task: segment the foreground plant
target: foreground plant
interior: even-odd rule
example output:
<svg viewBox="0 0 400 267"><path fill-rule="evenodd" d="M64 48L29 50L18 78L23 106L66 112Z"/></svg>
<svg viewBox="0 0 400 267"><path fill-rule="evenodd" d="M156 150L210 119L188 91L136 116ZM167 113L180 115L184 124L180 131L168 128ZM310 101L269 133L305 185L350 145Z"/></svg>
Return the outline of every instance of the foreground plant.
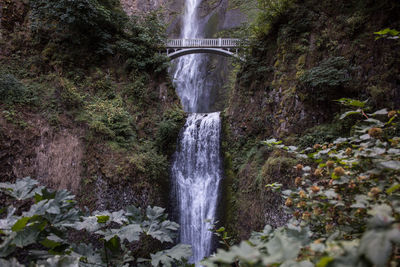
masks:
<svg viewBox="0 0 400 267"><path fill-rule="evenodd" d="M288 151L300 159L309 159L316 163L310 166L296 165L298 176L293 178L297 188L280 192L285 199L284 209L294 217L286 226L273 230L269 225L261 232L253 234L250 240L244 241L239 245L230 247L228 251L220 250L203 263L208 266L230 266L233 262L240 266L339 266L395 266L400 260L399 254L400 236L400 144L399 111L388 111L384 109L371 114L366 114L363 108L359 107L360 102L355 102L358 109L344 114L341 118L357 115L364 120L354 126L354 134L348 138L340 138L332 143L317 144L300 152L297 147L283 145L280 141L273 139L262 142L267 146ZM281 184L274 183L266 186L270 190L281 191ZM345 102L352 107L350 100Z"/></svg>
<svg viewBox="0 0 400 267"><path fill-rule="evenodd" d="M76 207L76 202L73 195L66 190L52 191L38 184L38 182L28 177L12 183L0 183L1 194L7 195L6 201L14 204L2 209L3 217L0 221L0 238L2 242L0 246L0 266L23 266L18 261L40 266L128 266L134 264L138 266L171 266L175 263L184 264L191 254L191 249L189 245L179 244L171 248L149 255L149 258L135 258L130 248L146 236L158 240L162 243L172 243L179 225L167 219L163 209L159 207L148 207L145 212L131 205L124 210L113 212L104 211L85 214ZM70 234L82 236L90 235L91 243L76 243L71 241Z"/></svg>

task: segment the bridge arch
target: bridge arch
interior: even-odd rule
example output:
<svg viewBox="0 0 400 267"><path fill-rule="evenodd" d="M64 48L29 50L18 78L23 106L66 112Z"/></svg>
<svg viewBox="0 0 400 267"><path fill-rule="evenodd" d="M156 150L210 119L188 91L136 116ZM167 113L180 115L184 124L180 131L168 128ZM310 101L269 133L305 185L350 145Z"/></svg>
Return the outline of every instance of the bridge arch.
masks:
<svg viewBox="0 0 400 267"><path fill-rule="evenodd" d="M242 61L245 60L239 56L238 52L240 40L236 39L219 38L217 39L168 39L166 42L166 50L168 58L174 59L186 55L200 53L208 53L237 58ZM233 50L234 52L230 51Z"/></svg>
<svg viewBox="0 0 400 267"><path fill-rule="evenodd" d="M175 51L171 53L168 53L167 56L172 59L174 59L185 55L201 53L206 53L215 54L228 57L233 57L242 61L245 61L237 54L227 50L215 48L186 48L188 49L183 49Z"/></svg>

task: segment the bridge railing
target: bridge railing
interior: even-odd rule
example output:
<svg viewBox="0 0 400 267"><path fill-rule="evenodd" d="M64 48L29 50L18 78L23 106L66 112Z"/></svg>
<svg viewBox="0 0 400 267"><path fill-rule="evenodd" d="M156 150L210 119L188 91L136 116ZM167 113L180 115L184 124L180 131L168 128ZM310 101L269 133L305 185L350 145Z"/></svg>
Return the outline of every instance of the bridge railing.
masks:
<svg viewBox="0 0 400 267"><path fill-rule="evenodd" d="M232 47L238 47L239 45L240 40L238 39L233 39L220 38L216 39L168 39L166 45L167 48L180 48L201 47L223 47L227 48Z"/></svg>

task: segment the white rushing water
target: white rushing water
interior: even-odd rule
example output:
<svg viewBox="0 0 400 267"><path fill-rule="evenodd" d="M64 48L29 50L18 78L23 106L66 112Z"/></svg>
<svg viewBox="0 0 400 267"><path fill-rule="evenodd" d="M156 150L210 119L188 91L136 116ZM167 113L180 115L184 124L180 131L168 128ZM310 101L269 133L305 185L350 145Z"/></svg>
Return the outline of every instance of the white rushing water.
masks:
<svg viewBox="0 0 400 267"><path fill-rule="evenodd" d="M205 221L208 219L213 220L216 215L219 186L221 178L220 145L220 117L218 112L205 114L196 113L190 114L182 132L180 143L180 149L176 153L172 168L172 174L174 182L174 192L178 202L180 229L180 239L181 243L192 245L193 255L190 261L195 263L212 253L212 232L210 231L211 225Z"/></svg>
<svg viewBox="0 0 400 267"><path fill-rule="evenodd" d="M205 65L206 56L199 54L192 54L179 58L174 76L174 83L184 108L188 112L206 112L209 107L210 92L210 88L206 88L205 75ZM186 0L185 5L185 12L183 20L181 38L185 39L198 38L203 37L201 30L200 23L198 19L197 8L201 1L202 0Z"/></svg>
<svg viewBox="0 0 400 267"><path fill-rule="evenodd" d="M205 57L201 55L189 55L179 58L174 76L175 86L185 111L190 112L185 125L181 132L179 144L175 153L171 171L173 184L173 193L179 215L180 231L180 243L192 245L193 254L190 260L191 263L197 263L212 253L213 247L213 233L209 231L211 225L207 220L214 221L217 214L217 205L221 178L220 137L221 125L219 112L209 113L193 113L197 112L209 112L210 91L205 82ZM183 23L182 38L191 38L202 37L196 9L202 0L186 0L185 13Z"/></svg>

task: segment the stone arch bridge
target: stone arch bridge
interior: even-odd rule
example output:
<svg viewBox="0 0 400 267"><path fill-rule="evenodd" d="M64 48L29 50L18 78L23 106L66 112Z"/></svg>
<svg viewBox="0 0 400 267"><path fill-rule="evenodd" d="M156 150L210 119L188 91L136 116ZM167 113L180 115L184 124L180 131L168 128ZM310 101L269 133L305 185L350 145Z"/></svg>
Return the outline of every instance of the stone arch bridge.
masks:
<svg viewBox="0 0 400 267"><path fill-rule="evenodd" d="M168 58L174 59L186 55L200 53L209 53L216 54L224 56L233 57L238 59L244 61L238 54L240 39L233 39L219 38L217 39L168 39L166 43L166 50Z"/></svg>

